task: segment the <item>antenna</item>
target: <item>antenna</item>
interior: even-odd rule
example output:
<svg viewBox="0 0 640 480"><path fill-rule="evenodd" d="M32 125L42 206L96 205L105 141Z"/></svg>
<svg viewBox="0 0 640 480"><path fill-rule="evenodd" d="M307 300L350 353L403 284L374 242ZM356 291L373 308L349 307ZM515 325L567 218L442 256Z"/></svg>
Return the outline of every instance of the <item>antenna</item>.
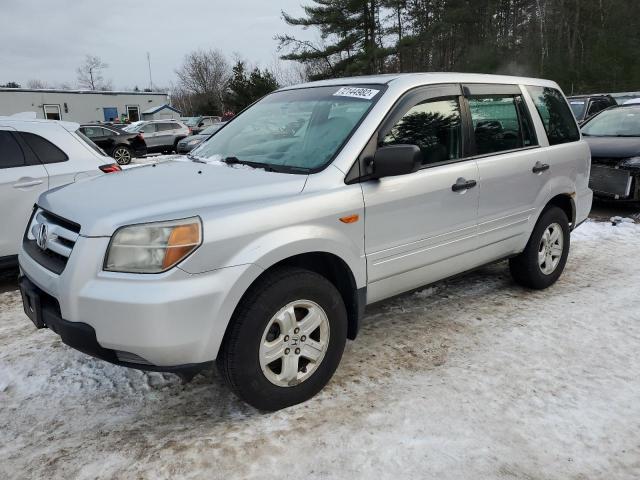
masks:
<svg viewBox="0 0 640 480"><path fill-rule="evenodd" d="M153 86L151 68L150 54L151 53L147 52L147 56L149 75L149 87L152 91L153 90Z"/></svg>

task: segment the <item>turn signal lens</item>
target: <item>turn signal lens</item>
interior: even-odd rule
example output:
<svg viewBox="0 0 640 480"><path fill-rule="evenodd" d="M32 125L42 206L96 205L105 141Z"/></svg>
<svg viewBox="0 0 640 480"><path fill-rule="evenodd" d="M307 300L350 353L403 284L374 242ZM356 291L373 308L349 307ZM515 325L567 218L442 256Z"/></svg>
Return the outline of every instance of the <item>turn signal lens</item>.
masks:
<svg viewBox="0 0 640 480"><path fill-rule="evenodd" d="M347 216L343 217L342 216L339 220L344 223L348 224L357 222L359 219L359 215L355 214Z"/></svg>
<svg viewBox="0 0 640 480"><path fill-rule="evenodd" d="M200 223L190 224L178 226L173 229L169 237L162 266L165 270L176 264L194 250L200 243Z"/></svg>

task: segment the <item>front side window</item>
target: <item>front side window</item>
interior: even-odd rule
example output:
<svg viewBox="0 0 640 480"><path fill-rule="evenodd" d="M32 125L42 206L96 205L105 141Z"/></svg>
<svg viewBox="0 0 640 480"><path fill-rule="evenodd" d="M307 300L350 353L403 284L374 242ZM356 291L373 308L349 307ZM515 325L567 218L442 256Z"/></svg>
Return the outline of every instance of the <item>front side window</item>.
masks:
<svg viewBox="0 0 640 480"><path fill-rule="evenodd" d="M10 132L0 130L0 152L3 152L0 156L0 169L20 167L25 165L24 155L20 146Z"/></svg>
<svg viewBox="0 0 640 480"><path fill-rule="evenodd" d="M156 132L156 124L145 124L141 126L140 126L137 131L147 134L154 133Z"/></svg>
<svg viewBox="0 0 640 480"><path fill-rule="evenodd" d="M520 96L501 96L489 95L487 96L473 96L468 99L471 115L476 149L476 153L481 155L527 147L534 144L532 128L527 116Z"/></svg>
<svg viewBox="0 0 640 480"><path fill-rule="evenodd" d="M423 101L410 108L403 116L383 137L379 143L379 146L399 144L409 144L418 146L421 150L423 155L423 164L428 165L458 159L462 156L461 146L462 142L462 127L460 109L457 98L451 97Z"/></svg>
<svg viewBox="0 0 640 480"><path fill-rule="evenodd" d="M621 107L603 111L583 126L582 133L587 136L602 136L625 137L640 137L640 107Z"/></svg>
<svg viewBox="0 0 640 480"><path fill-rule="evenodd" d="M383 86L329 86L280 91L267 96L236 117L208 141L191 154L198 161L229 161L245 163L259 163L272 168L293 173L320 170L331 161L382 93Z"/></svg>
<svg viewBox="0 0 640 480"><path fill-rule="evenodd" d="M530 94L543 123L548 139L550 145L555 145L580 140L580 135L571 110L569 108L561 92L553 88L536 86L526 86L527 90Z"/></svg>
<svg viewBox="0 0 640 480"><path fill-rule="evenodd" d="M68 156L60 149L55 145L41 136L27 132L21 132L20 134L23 139L40 160L43 164L49 164L63 162L68 160Z"/></svg>

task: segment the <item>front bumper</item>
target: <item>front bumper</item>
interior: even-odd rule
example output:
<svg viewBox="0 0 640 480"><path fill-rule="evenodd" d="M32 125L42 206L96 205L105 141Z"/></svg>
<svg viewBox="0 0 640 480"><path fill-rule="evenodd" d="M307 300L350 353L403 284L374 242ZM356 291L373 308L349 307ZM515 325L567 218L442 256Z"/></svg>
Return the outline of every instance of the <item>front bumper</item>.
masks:
<svg viewBox="0 0 640 480"><path fill-rule="evenodd" d="M171 366L161 366L150 364L140 357L130 352L119 351L102 347L97 340L95 329L90 324L79 322L71 322L62 318L58 302L52 297L40 289L26 277L22 276L19 281L19 285L25 313L33 322L37 328L48 328L60 336L63 343L77 350L89 355L118 365L145 370L188 374L197 372L211 365L212 362Z"/></svg>
<svg viewBox="0 0 640 480"><path fill-rule="evenodd" d="M112 362L112 354L104 351L123 352L143 360L137 368L163 368L205 363L215 359L227 325L239 298L237 285L256 277L261 269L253 264L219 269L199 274L189 274L178 267L161 274L147 275L106 272L102 270L103 257L110 239L105 237L95 238L79 237L64 271L58 275L42 266L21 250L19 260L22 275L48 298L57 304L56 317L53 322L60 331L69 331L72 326L85 332L89 327L95 334L95 344L91 341L91 333L82 336L90 345L91 354ZM128 363L123 356L115 359L122 364Z"/></svg>

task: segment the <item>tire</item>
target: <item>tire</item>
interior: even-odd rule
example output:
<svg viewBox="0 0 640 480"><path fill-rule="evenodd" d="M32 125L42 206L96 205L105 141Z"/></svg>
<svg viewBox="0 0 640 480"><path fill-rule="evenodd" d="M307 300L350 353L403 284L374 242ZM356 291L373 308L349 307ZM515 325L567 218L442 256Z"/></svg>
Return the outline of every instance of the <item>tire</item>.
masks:
<svg viewBox="0 0 640 480"><path fill-rule="evenodd" d="M326 278L314 272L298 268L284 267L267 274L249 289L234 312L217 359L218 368L234 393L243 400L258 409L266 411L274 411L306 401L320 391L332 377L342 357L347 337L347 315L345 305L339 292Z"/></svg>
<svg viewBox="0 0 640 480"><path fill-rule="evenodd" d="M511 275L518 284L531 289L544 289L555 283L564 270L570 247L570 235L568 219L564 211L556 206L551 206L543 211L523 252L509 261Z"/></svg>
<svg viewBox="0 0 640 480"><path fill-rule="evenodd" d="M112 151L112 156L116 161L120 165L128 165L131 161L133 157L132 151L128 147L124 146L118 146Z"/></svg>

